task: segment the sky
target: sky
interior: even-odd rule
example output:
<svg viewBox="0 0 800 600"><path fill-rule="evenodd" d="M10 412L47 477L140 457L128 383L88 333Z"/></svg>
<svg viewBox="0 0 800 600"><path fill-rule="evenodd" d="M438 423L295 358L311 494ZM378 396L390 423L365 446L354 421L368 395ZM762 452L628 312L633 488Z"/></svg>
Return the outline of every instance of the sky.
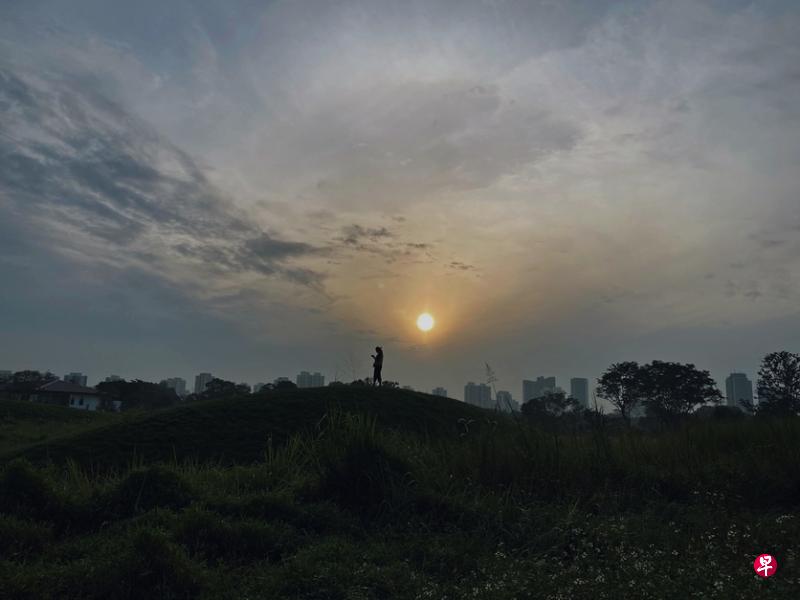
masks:
<svg viewBox="0 0 800 600"><path fill-rule="evenodd" d="M346 380L369 375L374 346L385 348L384 377L425 390L441 385L459 399L466 381L484 381L487 361L505 389L519 399L522 379L554 374L564 388L575 375L596 379L609 364L623 360L692 362L721 381L734 369L754 375L764 353L800 349L800 4L794 1L502 1L212 1L7 0L0 4L0 369L83 371L93 383L110 374L153 380L208 371L226 379L254 383L309 370ZM437 319L428 334L415 329L416 316L425 310Z"/></svg>

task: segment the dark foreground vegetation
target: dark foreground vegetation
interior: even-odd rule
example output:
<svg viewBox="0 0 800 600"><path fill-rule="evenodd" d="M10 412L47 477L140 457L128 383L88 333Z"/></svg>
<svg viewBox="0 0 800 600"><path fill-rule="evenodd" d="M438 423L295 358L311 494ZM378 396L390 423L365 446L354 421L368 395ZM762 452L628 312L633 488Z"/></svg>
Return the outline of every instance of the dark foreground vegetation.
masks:
<svg viewBox="0 0 800 600"><path fill-rule="evenodd" d="M69 416L64 430L52 430L43 441L19 439L0 448L0 598L610 598L797 598L800 587L800 514L800 420L763 417L696 421L650 433L624 428L610 433L602 418L585 431L558 432L444 399L397 390L324 389L259 395L246 400L205 402L136 416L106 416L110 421L84 423L85 431L76 431ZM30 406L0 402L8 437L14 424L30 428ZM772 553L780 563L776 576L758 579L751 563L760 553Z"/></svg>

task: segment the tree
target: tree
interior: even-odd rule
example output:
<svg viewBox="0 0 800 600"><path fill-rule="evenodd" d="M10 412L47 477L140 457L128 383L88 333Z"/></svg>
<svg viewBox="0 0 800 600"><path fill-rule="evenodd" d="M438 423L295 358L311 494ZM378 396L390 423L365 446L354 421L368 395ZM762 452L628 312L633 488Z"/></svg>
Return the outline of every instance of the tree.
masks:
<svg viewBox="0 0 800 600"><path fill-rule="evenodd" d="M800 355L784 351L767 354L764 358L758 373L758 382L757 387L759 402L758 413L780 415L795 415L800 413Z"/></svg>
<svg viewBox="0 0 800 600"><path fill-rule="evenodd" d="M31 394L38 388L46 384L56 380L59 378L49 371L44 373L34 370L24 370L13 373L10 378L6 380L6 389L12 396L22 400L28 400Z"/></svg>
<svg viewBox="0 0 800 600"><path fill-rule="evenodd" d="M641 401L642 368L634 361L627 361L619 363L614 363L608 368L598 381L597 395L601 398L606 400L618 409L625 422L630 424L630 413Z"/></svg>
<svg viewBox="0 0 800 600"><path fill-rule="evenodd" d="M580 403L573 398L569 397L562 391L555 392L547 392L542 396L528 400L521 406L521 412L525 415L532 418L550 419L577 412L580 407Z"/></svg>
<svg viewBox="0 0 800 600"><path fill-rule="evenodd" d="M122 410L141 409L155 409L167 407L178 403L179 398L174 390L156 383L139 380L128 381L121 380L98 383L96 387L107 399L122 401Z"/></svg>
<svg viewBox="0 0 800 600"><path fill-rule="evenodd" d="M203 392L199 393L200 399L212 399L238 397L251 394L249 387L245 384L236 384L232 382L218 378L213 378L206 386Z"/></svg>
<svg viewBox="0 0 800 600"><path fill-rule="evenodd" d="M396 389L400 387L398 382L394 381L386 380L387 381L382 381L381 386L381 387L386 388Z"/></svg>
<svg viewBox="0 0 800 600"><path fill-rule="evenodd" d="M297 389L297 385L293 382L288 380L278 380L274 385L273 389L278 390L282 390Z"/></svg>
<svg viewBox="0 0 800 600"><path fill-rule="evenodd" d="M709 372L698 370L694 365L653 360L650 364L640 367L640 382L639 391L648 410L666 423L689 413L697 407L710 403L718 403L722 396Z"/></svg>

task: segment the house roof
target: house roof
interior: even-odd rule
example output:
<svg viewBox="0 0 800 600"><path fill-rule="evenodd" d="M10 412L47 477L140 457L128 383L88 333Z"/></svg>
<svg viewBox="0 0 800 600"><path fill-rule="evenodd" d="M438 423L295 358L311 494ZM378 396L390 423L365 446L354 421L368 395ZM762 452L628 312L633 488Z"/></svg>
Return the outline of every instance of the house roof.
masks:
<svg viewBox="0 0 800 600"><path fill-rule="evenodd" d="M89 395L100 395L100 392L94 388L82 386L77 384L60 380L56 380L39 387L36 391L54 393L84 394Z"/></svg>

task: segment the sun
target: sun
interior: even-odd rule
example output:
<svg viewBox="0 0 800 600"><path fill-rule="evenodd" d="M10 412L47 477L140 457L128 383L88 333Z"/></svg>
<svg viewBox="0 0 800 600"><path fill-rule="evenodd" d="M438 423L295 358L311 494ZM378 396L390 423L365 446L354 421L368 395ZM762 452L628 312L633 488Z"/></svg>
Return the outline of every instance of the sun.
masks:
<svg viewBox="0 0 800 600"><path fill-rule="evenodd" d="M426 332L431 330L435 326L435 321L432 315L426 312L419 315L416 322L417 326L421 331Z"/></svg>

